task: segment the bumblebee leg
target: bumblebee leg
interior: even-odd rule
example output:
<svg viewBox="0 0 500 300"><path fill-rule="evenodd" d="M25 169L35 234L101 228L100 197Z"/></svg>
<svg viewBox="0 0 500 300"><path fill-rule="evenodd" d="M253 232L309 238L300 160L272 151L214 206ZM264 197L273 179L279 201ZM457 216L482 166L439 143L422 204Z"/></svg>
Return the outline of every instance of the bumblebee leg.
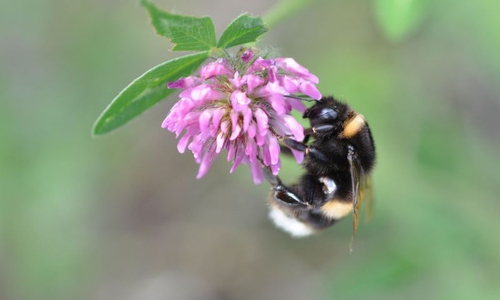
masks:
<svg viewBox="0 0 500 300"><path fill-rule="evenodd" d="M304 202L301 198L291 191L290 192L289 188L284 185L281 184L274 187L274 196L275 198L287 203L292 204L300 204L308 206L310 206L310 204L306 202Z"/></svg>
<svg viewBox="0 0 500 300"><path fill-rule="evenodd" d="M332 131L334 128L334 126L330 124L322 124L324 125L319 125L312 128L312 131L315 133L326 133Z"/></svg>
<svg viewBox="0 0 500 300"><path fill-rule="evenodd" d="M269 167L263 166L262 165L263 175L264 173L264 178L274 187L282 184L282 183L281 179L273 174Z"/></svg>
<svg viewBox="0 0 500 300"><path fill-rule="evenodd" d="M285 145L295 150L304 152L307 154L305 155L310 155L320 160L325 162L329 162L330 161L327 155L325 154L317 148L312 146L308 146L303 143L295 141L291 139L285 137L284 141Z"/></svg>
<svg viewBox="0 0 500 300"><path fill-rule="evenodd" d="M301 142L296 141L289 138L284 138L284 140L283 140L285 144L286 145L291 148L298 151L305 152L307 152L306 151L308 147L307 145Z"/></svg>
<svg viewBox="0 0 500 300"><path fill-rule="evenodd" d="M309 203L305 202L298 196L288 187L284 185L279 177L272 174L271 170L267 167L263 167L264 177L270 182L273 187L274 193L274 197L279 200L291 204L300 204L309 206Z"/></svg>
<svg viewBox="0 0 500 300"><path fill-rule="evenodd" d="M330 162L330 160L326 154L325 154L317 148L315 147L308 147L306 154L314 157L322 161L326 162Z"/></svg>
<svg viewBox="0 0 500 300"><path fill-rule="evenodd" d="M305 134L302 144L306 144L308 143L311 136L314 132L312 128L308 128L304 130L304 134ZM291 150L289 149L291 148L296 149L292 147L287 145L288 146L280 145L280 149L281 153L287 156L293 156L293 154ZM303 150L298 150L301 151Z"/></svg>
<svg viewBox="0 0 500 300"><path fill-rule="evenodd" d="M292 157L293 155L293 154L290 148L283 145L280 145L280 153L287 156Z"/></svg>
<svg viewBox="0 0 500 300"><path fill-rule="evenodd" d="M308 143L311 136L314 132L315 131L311 128L308 128L304 130L304 134L305 134L303 141L304 144L307 144Z"/></svg>

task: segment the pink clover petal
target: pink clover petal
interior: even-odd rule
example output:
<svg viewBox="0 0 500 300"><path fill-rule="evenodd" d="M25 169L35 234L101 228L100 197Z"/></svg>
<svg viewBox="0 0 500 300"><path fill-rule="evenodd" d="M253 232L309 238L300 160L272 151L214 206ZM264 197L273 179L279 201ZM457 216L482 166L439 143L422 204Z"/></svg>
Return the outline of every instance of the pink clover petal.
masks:
<svg viewBox="0 0 500 300"><path fill-rule="evenodd" d="M239 116L239 112L237 112L233 110L230 115L231 123L232 127L234 127L238 124Z"/></svg>
<svg viewBox="0 0 500 300"><path fill-rule="evenodd" d="M229 81L235 89L240 89L243 84L245 84L245 77L240 77L239 73L240 72L236 71L233 78L229 79Z"/></svg>
<svg viewBox="0 0 500 300"><path fill-rule="evenodd" d="M175 128L171 128L175 130L174 132L173 130L171 131L175 133L176 138L178 138L182 131L185 129L186 125L185 125L180 122L179 122Z"/></svg>
<svg viewBox="0 0 500 300"><path fill-rule="evenodd" d="M204 154L203 158L200 163L200 167L196 178L199 179L203 177L208 171L213 163L215 159L215 152L209 150Z"/></svg>
<svg viewBox="0 0 500 300"><path fill-rule="evenodd" d="M302 78L317 84L319 81L317 77L309 72L309 70L304 67L296 62L293 58L277 58L275 59L277 67L281 68L290 73L297 75Z"/></svg>
<svg viewBox="0 0 500 300"><path fill-rule="evenodd" d="M243 113L243 132L247 132L249 128L250 124L252 120L253 114L251 110L251 109L246 108L248 109L243 110L242 115Z"/></svg>
<svg viewBox="0 0 500 300"><path fill-rule="evenodd" d="M288 136L292 135L291 131L290 130L285 124L283 119L282 117L284 116L275 116L275 117L270 124L270 125L277 134L279 136Z"/></svg>
<svg viewBox="0 0 500 300"><path fill-rule="evenodd" d="M288 95L288 93L284 88L278 81L274 81L276 82L270 82L264 86L256 90L255 96L259 97L267 97L271 95L276 94Z"/></svg>
<svg viewBox="0 0 500 300"><path fill-rule="evenodd" d="M175 120L171 120L173 119L173 114L169 114L164 120L161 125L162 128L168 128L169 131L171 131L173 130L170 130L170 126L169 125Z"/></svg>
<svg viewBox="0 0 500 300"><path fill-rule="evenodd" d="M178 143L177 148L179 152L180 153L184 153L189 142L191 138L192 137L188 134L186 134L181 138L179 139Z"/></svg>
<svg viewBox="0 0 500 300"><path fill-rule="evenodd" d="M286 104L284 100L283 95L279 94L273 94L269 96L268 95L267 99L271 104L271 105L273 108L279 115L288 113L289 111L286 106Z"/></svg>
<svg viewBox="0 0 500 300"><path fill-rule="evenodd" d="M192 99L194 101L199 103L199 102L203 103L226 98L226 94L223 92L217 90L210 86L206 84L202 84L195 87L187 89L180 93L180 97Z"/></svg>
<svg viewBox="0 0 500 300"><path fill-rule="evenodd" d="M167 116L164 120L161 126L163 128L167 128L168 126L169 131L175 131L174 129L176 126L179 118L184 116L190 109L186 107L184 99L182 99L174 105Z"/></svg>
<svg viewBox="0 0 500 300"><path fill-rule="evenodd" d="M202 83L203 82L201 78L194 76L189 76L187 77L182 77L176 81L167 83L167 87L170 89L185 89L193 87L198 85Z"/></svg>
<svg viewBox="0 0 500 300"><path fill-rule="evenodd" d="M257 128L255 123L253 121L248 127L247 133L249 138L252 139L256 136L256 134Z"/></svg>
<svg viewBox="0 0 500 300"><path fill-rule="evenodd" d="M227 121L222 121L220 125L220 128L222 132L227 134L228 132L229 126L229 122Z"/></svg>
<svg viewBox="0 0 500 300"><path fill-rule="evenodd" d="M281 168L281 163L279 160L276 164L272 164L270 165L272 173L274 173L272 174L276 176L278 175Z"/></svg>
<svg viewBox="0 0 500 300"><path fill-rule="evenodd" d="M239 135L241 131L241 127L238 123L239 119L239 113L238 113L234 111L231 114L232 129L232 133L230 137L230 140L235 140Z"/></svg>
<svg viewBox="0 0 500 300"><path fill-rule="evenodd" d="M303 76L302 78L311 82L315 84L318 84L319 82L319 78L315 75L311 73L306 76Z"/></svg>
<svg viewBox="0 0 500 300"><path fill-rule="evenodd" d="M264 145L266 140L265 139L265 135L257 135L255 138L256 143L258 146L262 146Z"/></svg>
<svg viewBox="0 0 500 300"><path fill-rule="evenodd" d="M234 90L230 98L234 111L240 112L246 109L251 102L251 99L247 97L247 95L243 92L239 90Z"/></svg>
<svg viewBox="0 0 500 300"><path fill-rule="evenodd" d="M217 135L216 142L216 149L215 151L216 153L220 153L224 145L225 141L225 137L223 133L221 132Z"/></svg>
<svg viewBox="0 0 500 300"><path fill-rule="evenodd" d="M303 162L304 157L305 153L301 151L296 151L298 150L291 149L291 151L297 163L299 163L299 164Z"/></svg>
<svg viewBox="0 0 500 300"><path fill-rule="evenodd" d="M219 131L219 128L213 127L215 126L210 126L209 133L210 137L215 138L217 135Z"/></svg>
<svg viewBox="0 0 500 300"><path fill-rule="evenodd" d="M225 109L221 108L217 108L213 113L212 119L212 123L213 127L218 128L220 124L220 122L225 112Z"/></svg>
<svg viewBox="0 0 500 300"><path fill-rule="evenodd" d="M275 61L277 66L289 72L299 75L305 75L309 74L309 72L306 68L299 64L292 58L276 58Z"/></svg>
<svg viewBox="0 0 500 300"><path fill-rule="evenodd" d="M276 82L278 79L278 68L275 66L271 66L266 70L268 70L268 74L269 82Z"/></svg>
<svg viewBox="0 0 500 300"><path fill-rule="evenodd" d="M200 77L203 79L207 79L215 76L219 76L226 75L228 76L233 74L233 72L228 65L225 60L221 59L218 60L207 64L200 69Z"/></svg>
<svg viewBox="0 0 500 300"><path fill-rule="evenodd" d="M240 134L242 130L241 126L238 124L232 128L232 133L230 137L231 142L232 141L239 137Z"/></svg>
<svg viewBox="0 0 500 300"><path fill-rule="evenodd" d="M268 134L269 153L270 153L271 160L271 164L277 164L280 160L280 146L278 140L274 135L270 134Z"/></svg>
<svg viewBox="0 0 500 300"><path fill-rule="evenodd" d="M211 111L210 110L206 110L202 112L199 118L199 125L200 129L203 134L208 134L209 132L209 126L212 115Z"/></svg>
<svg viewBox="0 0 500 300"><path fill-rule="evenodd" d="M194 125L193 123L193 125L186 127L186 129L187 133L193 136L194 136L200 133L200 130L198 124Z"/></svg>
<svg viewBox="0 0 500 300"><path fill-rule="evenodd" d="M262 151L263 157L262 157L264 165L270 165L271 163L271 159L270 152L268 147L264 146L263 148L262 146Z"/></svg>
<svg viewBox="0 0 500 300"><path fill-rule="evenodd" d="M229 173L233 173L236 168L241 162L243 158L244 157L240 155L236 157L230 170Z"/></svg>
<svg viewBox="0 0 500 300"><path fill-rule="evenodd" d="M283 115L283 119L286 125L291 131L296 141L302 141L304 138L304 130L301 124L292 116L288 115Z"/></svg>
<svg viewBox="0 0 500 300"><path fill-rule="evenodd" d="M247 71L247 73L253 73L263 71L265 70L273 64L273 62L271 62L271 60L260 58L262 57L258 57L250 67Z"/></svg>
<svg viewBox="0 0 500 300"><path fill-rule="evenodd" d="M250 162L249 164L254 184L259 184L262 182L263 178L263 173L260 162L257 160L253 162Z"/></svg>
<svg viewBox="0 0 500 300"><path fill-rule="evenodd" d="M248 157L250 161L251 162L255 161L257 154L257 146L254 141L253 139L249 139L246 144L245 147L245 153Z"/></svg>
<svg viewBox="0 0 500 300"><path fill-rule="evenodd" d="M287 92L291 94L296 93L299 91L299 80L290 76L282 76L281 80L281 84Z"/></svg>
<svg viewBox="0 0 500 300"><path fill-rule="evenodd" d="M186 124L180 122L176 125L179 125L175 128L175 132L176 138L178 138L182 131L185 129L187 130L189 134L194 135L198 132L199 132L199 128L198 125Z"/></svg>
<svg viewBox="0 0 500 300"><path fill-rule="evenodd" d="M176 81L170 82L167 83L167 87L170 89L185 89L186 87L184 83L185 78L181 78Z"/></svg>
<svg viewBox="0 0 500 300"><path fill-rule="evenodd" d="M232 145L231 143L228 147L227 161L231 161L233 158L236 152L236 147L234 143Z"/></svg>
<svg viewBox="0 0 500 300"><path fill-rule="evenodd" d="M198 163L201 161L201 153L203 149L203 142L200 138L200 135L195 135L191 143L189 144L188 149L192 151L194 155L195 159Z"/></svg>
<svg viewBox="0 0 500 300"><path fill-rule="evenodd" d="M244 154L243 148L241 144L239 144L238 147L233 164L230 170L230 173L232 173L239 164L243 161L244 161L245 157L245 152Z"/></svg>
<svg viewBox="0 0 500 300"><path fill-rule="evenodd" d="M262 77L250 74L246 74L248 75L244 75L243 78L245 81L247 85L247 91L249 94L253 93L255 88L261 86L265 81Z"/></svg>
<svg viewBox="0 0 500 300"><path fill-rule="evenodd" d="M307 107L304 104L301 100L292 98L287 98L287 103L294 109L302 113L304 113Z"/></svg>
<svg viewBox="0 0 500 300"><path fill-rule="evenodd" d="M176 135L178 136L182 130L186 127L193 131L199 131L199 120L201 113L199 112L190 112L181 120L178 121L176 131Z"/></svg>
<svg viewBox="0 0 500 300"><path fill-rule="evenodd" d="M314 84L308 81L304 81L300 84L299 88L300 92L316 100L320 100L322 96L321 94Z"/></svg>
<svg viewBox="0 0 500 300"><path fill-rule="evenodd" d="M173 120L182 119L186 114L192 110L194 106L193 105L191 100L187 98L181 98L171 109L166 119L164 120L166 121L169 119Z"/></svg>
<svg viewBox="0 0 500 300"><path fill-rule="evenodd" d="M268 117L264 111L261 109L259 108L258 107L254 113L255 118L257 122L257 126L259 133L267 133L268 127Z"/></svg>

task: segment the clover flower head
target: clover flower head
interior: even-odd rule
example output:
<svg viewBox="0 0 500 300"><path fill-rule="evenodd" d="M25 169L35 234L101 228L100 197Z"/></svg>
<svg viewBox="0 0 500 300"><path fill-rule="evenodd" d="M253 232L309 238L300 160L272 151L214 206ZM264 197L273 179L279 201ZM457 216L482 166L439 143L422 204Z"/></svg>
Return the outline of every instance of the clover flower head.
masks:
<svg viewBox="0 0 500 300"><path fill-rule="evenodd" d="M249 164L254 183L261 183L263 178L262 166L268 166L274 175L278 174L281 166L279 138L288 137L297 141L302 141L304 137L303 127L290 113L293 109L303 112L305 107L297 95L303 94L319 101L321 95L316 86L318 78L291 58L264 58L256 55L252 49L244 49L235 57L220 58L201 67L198 75L188 76L168 84L169 88L182 89L179 100L172 108L161 126L175 133L177 137L181 136L178 142L178 151L183 153L188 149L193 153L196 161L200 166L197 178L203 177L208 171L216 158L223 150L227 150L227 160L232 162L231 173L240 164ZM303 153L292 150L298 163L303 160Z"/></svg>

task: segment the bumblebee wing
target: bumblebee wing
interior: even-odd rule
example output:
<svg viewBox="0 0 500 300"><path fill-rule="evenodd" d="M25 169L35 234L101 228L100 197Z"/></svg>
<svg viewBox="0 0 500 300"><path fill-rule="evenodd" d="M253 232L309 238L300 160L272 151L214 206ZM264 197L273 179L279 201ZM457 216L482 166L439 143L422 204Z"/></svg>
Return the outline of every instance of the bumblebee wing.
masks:
<svg viewBox="0 0 500 300"><path fill-rule="evenodd" d="M366 207L365 214L365 221L368 222L370 221L373 214L374 204L374 194L372 181L373 181L371 176L369 176L363 175L362 178L361 183L362 181L360 193L361 201L363 206Z"/></svg>
<svg viewBox="0 0 500 300"><path fill-rule="evenodd" d="M348 159L350 168L351 180L353 212L353 229L351 241L350 246L350 251L353 252L353 245L359 221L359 214L361 203L360 198L361 200L360 193L360 185L362 173L361 167L356 157L356 154L353 147L349 145L348 152Z"/></svg>

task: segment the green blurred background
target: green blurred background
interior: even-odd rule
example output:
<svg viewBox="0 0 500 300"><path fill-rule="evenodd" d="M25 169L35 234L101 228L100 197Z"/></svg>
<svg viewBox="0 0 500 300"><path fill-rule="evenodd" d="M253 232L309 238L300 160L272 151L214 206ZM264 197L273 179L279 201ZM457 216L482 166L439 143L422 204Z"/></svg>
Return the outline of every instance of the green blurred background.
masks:
<svg viewBox="0 0 500 300"><path fill-rule="evenodd" d="M500 178L498 174L500 147L500 54L500 2L493 0L460 1L364 0L342 1L315 0L272 28L261 44L276 47L281 55L293 57L320 77L320 91L345 99L369 120L378 148L378 165L375 171L376 207L372 223L360 225L353 255L348 251L352 223L347 219L320 236L295 240L275 228L267 218L267 185L253 186L247 167L240 167L235 176L228 173L230 165L221 157L206 177L196 181L197 166L190 154L177 154L175 136L159 127L176 98L168 99L115 133L96 139L90 137L91 126L99 114L122 88L152 66L179 55L168 51L169 43L155 34L145 11L134 1L112 0L65 1L59 0L21 1L3 0L0 6L0 299L118 299L122 300L191 299L500 299ZM159 7L190 15L212 15L219 33L238 14L245 11L262 15L274 4L268 1L155 0ZM290 163L283 171L288 181L298 177Z"/></svg>

